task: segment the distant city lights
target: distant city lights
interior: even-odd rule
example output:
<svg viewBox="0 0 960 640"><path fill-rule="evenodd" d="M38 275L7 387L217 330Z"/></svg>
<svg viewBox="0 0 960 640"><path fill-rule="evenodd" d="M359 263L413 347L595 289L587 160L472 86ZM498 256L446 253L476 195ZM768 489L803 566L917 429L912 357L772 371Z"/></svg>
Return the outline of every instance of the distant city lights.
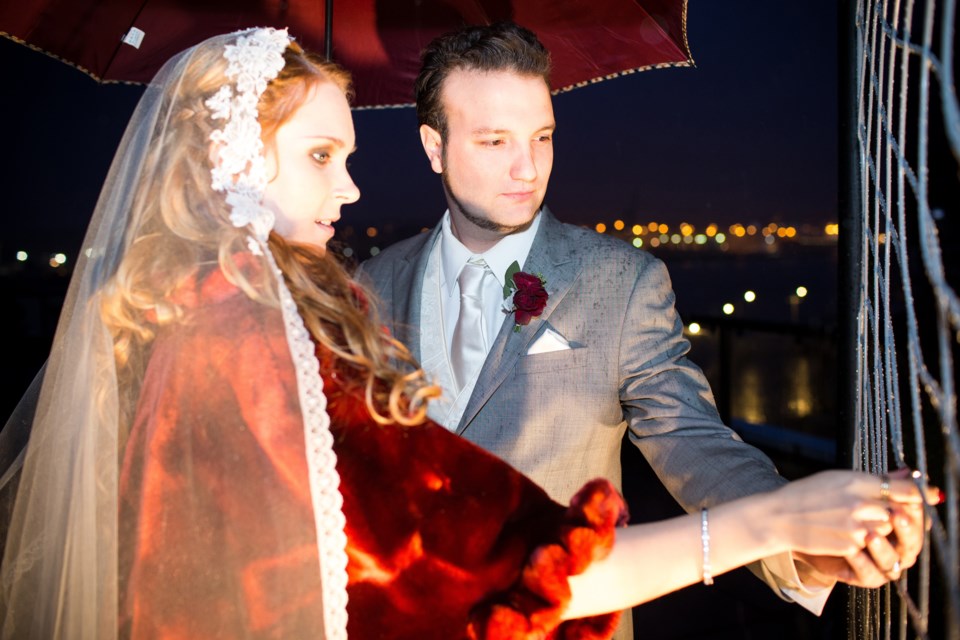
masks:
<svg viewBox="0 0 960 640"><path fill-rule="evenodd" d="M750 290L749 290L745 292L743 296L745 301L749 303L754 302L756 299L756 295L754 291Z"/></svg>
<svg viewBox="0 0 960 640"><path fill-rule="evenodd" d="M696 322L691 322L688 326L688 332L694 335L698 335L701 331L701 325Z"/></svg>
<svg viewBox="0 0 960 640"><path fill-rule="evenodd" d="M808 247L828 247L836 243L840 224L832 222L821 225L806 223L796 227L779 222L757 223L728 223L723 226L715 222L696 224L685 221L670 224L660 221L637 222L624 215L615 219L611 215L610 222L596 222L592 227L597 233L614 235L628 242L637 249L655 249L720 251L741 254L764 251L772 254L792 249L786 245L791 242ZM394 241L392 230L370 226L357 228L356 235L366 241L359 246L343 247L343 256L355 258L359 257L359 251L372 256L380 252L380 248L363 246L371 241L386 245ZM69 260L65 253L47 253L42 249L22 250L8 253L8 259L28 264L37 254L49 256L47 262L52 270L64 267ZM91 258L102 255L102 251L85 248L82 255ZM806 297L807 289L799 286L794 294L799 299ZM874 240L883 245L887 239L885 234L879 232ZM756 298L749 298L752 292L746 292L743 299L752 303ZM348 234L344 234L345 244L352 242ZM429 228L423 227L420 232L430 232ZM38 265L45 264L42 257Z"/></svg>
<svg viewBox="0 0 960 640"><path fill-rule="evenodd" d="M733 304L731 303L725 303L722 308L723 313L726 315L732 315L734 312L735 308Z"/></svg>
<svg viewBox="0 0 960 640"><path fill-rule="evenodd" d="M808 293L808 291L806 287L802 286L798 286L796 289L796 293L797 297L802 298L806 297Z"/></svg>

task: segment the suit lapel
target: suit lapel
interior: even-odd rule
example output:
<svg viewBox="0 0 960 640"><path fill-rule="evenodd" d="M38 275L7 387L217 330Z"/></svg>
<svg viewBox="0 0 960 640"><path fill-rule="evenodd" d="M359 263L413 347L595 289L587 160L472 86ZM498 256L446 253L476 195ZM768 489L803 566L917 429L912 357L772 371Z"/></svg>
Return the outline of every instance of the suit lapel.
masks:
<svg viewBox="0 0 960 640"><path fill-rule="evenodd" d="M428 234L421 234L422 242L416 243L398 264L393 276L394 301L392 307L392 324L395 337L406 346L417 361L421 360L420 328L422 288L430 251L440 232L439 224Z"/></svg>
<svg viewBox="0 0 960 640"><path fill-rule="evenodd" d="M515 333L511 316L504 322L479 374L473 392L457 428L457 433L462 434L496 390L515 367L520 357L525 353L545 322L563 299L570 291L580 272L580 264L571 257L575 249L563 232L562 224L544 207L541 223L527 259L522 268L524 272L544 275L548 297L547 304L542 314Z"/></svg>

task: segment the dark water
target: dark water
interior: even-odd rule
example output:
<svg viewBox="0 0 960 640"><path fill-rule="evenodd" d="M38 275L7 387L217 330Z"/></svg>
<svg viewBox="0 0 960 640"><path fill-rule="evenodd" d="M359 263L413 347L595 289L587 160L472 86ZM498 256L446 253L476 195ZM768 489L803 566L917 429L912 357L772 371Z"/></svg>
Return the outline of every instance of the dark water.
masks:
<svg viewBox="0 0 960 640"><path fill-rule="evenodd" d="M703 326L699 334L686 333L691 343L690 358L703 369L714 390L721 410L746 439L759 438L757 444L768 445L824 462L832 461L838 432L836 327L838 314L835 251L831 248L819 248L784 256L751 255L739 256L718 255L705 258L663 256L673 279L679 313L687 325L694 320ZM720 311L725 302L733 303L735 312L728 316ZM798 286L807 287L807 297L798 300L795 293ZM755 292L756 300L748 304L742 295L748 290Z"/></svg>
<svg viewBox="0 0 960 640"><path fill-rule="evenodd" d="M732 319L778 322L821 327L835 325L837 316L837 262L835 246L820 247L791 247L789 251L771 255L760 253L737 255L725 253L656 253L668 267L677 297L677 307L683 317L722 316L722 305L729 302L736 307ZM809 290L805 298L793 300L800 285ZM744 293L749 290L757 294L754 302L744 301Z"/></svg>

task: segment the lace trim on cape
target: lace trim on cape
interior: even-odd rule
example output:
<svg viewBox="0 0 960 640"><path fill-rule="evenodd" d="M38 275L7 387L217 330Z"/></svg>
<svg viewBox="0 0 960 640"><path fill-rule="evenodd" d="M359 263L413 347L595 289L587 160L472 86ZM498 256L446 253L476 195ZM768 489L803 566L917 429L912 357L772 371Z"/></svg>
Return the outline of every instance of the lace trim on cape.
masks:
<svg viewBox="0 0 960 640"><path fill-rule="evenodd" d="M347 639L347 538L345 532L346 521L342 511L343 499L339 489L340 478L336 468L337 459L333 449L333 439L330 429L330 418L326 411L327 402L314 345L300 315L296 305L284 282L282 273L268 249L264 253L277 278L279 295L286 333L296 374L300 405L303 418L308 469L316 529L322 586L325 640Z"/></svg>

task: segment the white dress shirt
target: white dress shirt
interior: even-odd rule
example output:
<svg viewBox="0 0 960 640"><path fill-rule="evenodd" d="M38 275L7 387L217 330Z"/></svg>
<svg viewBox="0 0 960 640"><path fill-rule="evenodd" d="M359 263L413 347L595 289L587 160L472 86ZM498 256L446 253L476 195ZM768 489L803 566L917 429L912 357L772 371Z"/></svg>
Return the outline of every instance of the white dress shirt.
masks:
<svg viewBox="0 0 960 640"><path fill-rule="evenodd" d="M428 414L430 418L450 430L455 431L475 385L479 371L458 391L450 363L449 354L460 307L460 296L458 278L463 267L470 258L482 258L494 276L485 278L483 296L483 330L485 347L488 352L504 322L513 318L503 311L505 273L512 263L516 262L522 267L528 256L541 221L539 213L526 230L506 236L483 254L474 254L453 235L448 210L441 221L441 231L428 259L421 299L421 364L431 380L443 388L443 396L429 405Z"/></svg>

